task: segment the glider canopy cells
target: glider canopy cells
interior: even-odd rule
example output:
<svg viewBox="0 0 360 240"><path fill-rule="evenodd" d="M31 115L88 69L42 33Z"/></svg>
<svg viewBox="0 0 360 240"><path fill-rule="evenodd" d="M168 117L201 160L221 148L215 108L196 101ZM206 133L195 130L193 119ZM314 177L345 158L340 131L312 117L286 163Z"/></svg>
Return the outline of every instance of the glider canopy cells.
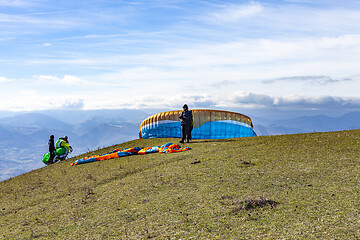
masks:
<svg viewBox="0 0 360 240"><path fill-rule="evenodd" d="M251 120L249 117L239 113L227 111L202 109L200 110L191 110L193 115L193 122L192 139L222 139L227 138L250 137L257 136L253 129L253 125ZM139 137L144 139L155 138L181 138L182 135L181 124L179 117L182 111L171 111L159 113L151 116L144 120L140 126Z"/></svg>

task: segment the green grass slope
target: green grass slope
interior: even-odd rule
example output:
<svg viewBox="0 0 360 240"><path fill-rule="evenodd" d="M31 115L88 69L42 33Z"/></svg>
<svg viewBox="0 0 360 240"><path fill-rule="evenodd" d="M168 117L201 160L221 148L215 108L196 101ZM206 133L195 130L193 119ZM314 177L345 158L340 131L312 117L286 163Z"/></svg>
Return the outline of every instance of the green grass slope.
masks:
<svg viewBox="0 0 360 240"><path fill-rule="evenodd" d="M79 157L39 169L5 181L0 182L0 239L360 239L360 150L360 130L342 132L318 133L219 140L197 140L185 146L191 146L192 150L178 153L138 155L73 166L69 164ZM106 153L116 148L157 146L169 142L177 142L179 139L154 139L150 140L137 140L100 150L86 155Z"/></svg>

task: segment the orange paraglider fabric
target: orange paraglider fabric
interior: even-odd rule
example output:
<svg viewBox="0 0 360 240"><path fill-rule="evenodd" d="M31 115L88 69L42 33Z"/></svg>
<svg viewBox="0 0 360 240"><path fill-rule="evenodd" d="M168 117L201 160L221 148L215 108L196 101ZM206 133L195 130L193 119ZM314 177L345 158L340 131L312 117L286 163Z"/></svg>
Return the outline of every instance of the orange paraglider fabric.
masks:
<svg viewBox="0 0 360 240"><path fill-rule="evenodd" d="M188 147L183 147L183 148L177 144L169 143L168 143L161 146L158 146L143 148L136 147L132 148L127 148L123 150L116 149L112 152L101 155L96 155L82 158L77 160L70 165L72 166L90 162L101 161L115 158L127 156L140 154L140 155L144 154L155 153L172 153L186 151L192 149Z"/></svg>

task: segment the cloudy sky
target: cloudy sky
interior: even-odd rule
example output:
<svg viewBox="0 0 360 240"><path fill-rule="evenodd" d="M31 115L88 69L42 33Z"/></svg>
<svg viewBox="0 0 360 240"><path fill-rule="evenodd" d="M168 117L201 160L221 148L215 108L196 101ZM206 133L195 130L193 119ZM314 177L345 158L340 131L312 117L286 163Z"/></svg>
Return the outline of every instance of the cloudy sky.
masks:
<svg viewBox="0 0 360 240"><path fill-rule="evenodd" d="M306 109L335 111L339 109L360 110L360 0L260 0L256 1L228 0L72 0L0 0L0 110L88 109L111 108L180 108L186 102L193 108L257 108L293 110Z"/></svg>

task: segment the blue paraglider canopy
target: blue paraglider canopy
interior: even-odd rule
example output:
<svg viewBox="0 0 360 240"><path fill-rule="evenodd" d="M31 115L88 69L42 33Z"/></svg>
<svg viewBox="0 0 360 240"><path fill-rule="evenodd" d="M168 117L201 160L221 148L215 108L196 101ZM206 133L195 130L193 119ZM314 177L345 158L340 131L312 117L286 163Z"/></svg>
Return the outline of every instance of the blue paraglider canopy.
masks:
<svg viewBox="0 0 360 240"><path fill-rule="evenodd" d="M253 129L253 125L251 120L249 117L239 113L227 111L202 109L200 110L192 110L193 118L193 122L192 139L218 139L257 136ZM144 139L151 138L181 138L182 133L181 128L181 124L179 118L181 111L167 111L169 112L164 112L153 115L143 121L140 127L139 137Z"/></svg>

